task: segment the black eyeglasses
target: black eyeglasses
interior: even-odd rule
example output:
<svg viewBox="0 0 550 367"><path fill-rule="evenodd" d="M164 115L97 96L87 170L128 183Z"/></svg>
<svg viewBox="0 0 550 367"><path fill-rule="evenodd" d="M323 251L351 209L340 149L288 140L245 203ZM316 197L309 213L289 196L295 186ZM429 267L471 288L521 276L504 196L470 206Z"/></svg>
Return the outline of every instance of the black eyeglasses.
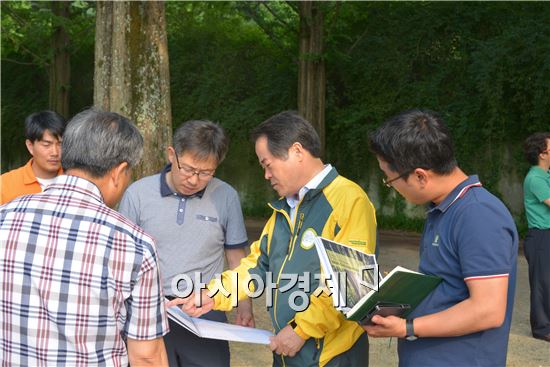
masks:
<svg viewBox="0 0 550 367"><path fill-rule="evenodd" d="M392 179L388 180L386 178L382 178L382 181L385 186L389 188L390 188L394 187L390 184L393 182L406 176L410 174L410 172L406 172Z"/></svg>
<svg viewBox="0 0 550 367"><path fill-rule="evenodd" d="M180 165L179 160L177 154L175 154L175 156L178 168L180 173L184 175L186 177L191 177L195 175L197 175L199 179L204 180L205 180L213 176L215 172L215 170L197 170L196 168L189 166L185 164Z"/></svg>

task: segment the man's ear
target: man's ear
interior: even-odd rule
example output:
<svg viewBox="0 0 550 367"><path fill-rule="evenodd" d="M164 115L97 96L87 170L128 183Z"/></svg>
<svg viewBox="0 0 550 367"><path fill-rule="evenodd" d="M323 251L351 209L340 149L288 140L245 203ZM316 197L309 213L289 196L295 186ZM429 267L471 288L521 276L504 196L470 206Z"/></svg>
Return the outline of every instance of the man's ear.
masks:
<svg viewBox="0 0 550 367"><path fill-rule="evenodd" d="M289 149L289 154L291 154L295 155L298 159L300 161L302 161L303 157L304 149L300 142L296 142L292 144L292 145Z"/></svg>
<svg viewBox="0 0 550 367"><path fill-rule="evenodd" d="M171 146L168 146L166 149L166 156L168 161L171 162L174 160L175 153L175 149Z"/></svg>
<svg viewBox="0 0 550 367"><path fill-rule="evenodd" d="M123 162L111 169L111 179L114 187L118 188L120 185L124 185L126 182L125 177L128 173L127 171L129 167L128 163L127 162Z"/></svg>
<svg viewBox="0 0 550 367"><path fill-rule="evenodd" d="M422 186L426 186L430 178L430 174L427 170L420 168L418 168L413 171L412 175L417 182Z"/></svg>
<svg viewBox="0 0 550 367"><path fill-rule="evenodd" d="M32 156L34 156L33 152L34 148L33 142L32 142L28 139L26 139L25 142L27 149Z"/></svg>

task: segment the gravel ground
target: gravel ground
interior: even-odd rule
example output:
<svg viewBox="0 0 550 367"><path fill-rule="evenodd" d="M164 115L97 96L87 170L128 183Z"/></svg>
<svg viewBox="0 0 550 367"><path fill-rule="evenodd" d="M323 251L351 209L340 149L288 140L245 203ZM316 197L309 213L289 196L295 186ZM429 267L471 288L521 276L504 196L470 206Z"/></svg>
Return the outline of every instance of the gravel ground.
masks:
<svg viewBox="0 0 550 367"><path fill-rule="evenodd" d="M550 367L550 343L535 339L530 336L529 318L529 293L527 264L521 250L518 258L518 271L516 293L513 318L508 351L507 366L518 367L531 366L535 367L542 366ZM418 265L418 252L419 234L390 231L381 231L379 235L380 250L379 263L383 271L388 271L399 265L412 269L416 269ZM272 358L268 346L240 343L230 343L231 349L231 367L256 367L271 366ZM376 367L397 366L396 340L385 338L370 338L370 367ZM271 324L265 306L264 298L254 299L254 308L256 327L267 329L271 329ZM260 221L247 220L247 228L251 239L257 238L264 222ZM229 315L231 320L233 315Z"/></svg>

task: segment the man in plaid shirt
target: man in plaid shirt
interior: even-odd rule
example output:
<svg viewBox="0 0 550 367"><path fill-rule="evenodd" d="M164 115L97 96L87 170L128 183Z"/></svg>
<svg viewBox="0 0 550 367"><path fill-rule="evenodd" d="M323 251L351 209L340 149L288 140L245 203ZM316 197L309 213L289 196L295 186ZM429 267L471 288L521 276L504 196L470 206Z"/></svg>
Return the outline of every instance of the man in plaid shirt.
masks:
<svg viewBox="0 0 550 367"><path fill-rule="evenodd" d="M162 336L168 332L156 251L153 239L137 226L111 208L118 203L131 178L131 168L139 162L143 149L143 139L135 126L127 119L115 113L87 110L75 116L67 127L62 144L62 164L66 174L58 177L43 193L23 196L0 207L0 358L3 366L107 365L111 366L168 365Z"/></svg>

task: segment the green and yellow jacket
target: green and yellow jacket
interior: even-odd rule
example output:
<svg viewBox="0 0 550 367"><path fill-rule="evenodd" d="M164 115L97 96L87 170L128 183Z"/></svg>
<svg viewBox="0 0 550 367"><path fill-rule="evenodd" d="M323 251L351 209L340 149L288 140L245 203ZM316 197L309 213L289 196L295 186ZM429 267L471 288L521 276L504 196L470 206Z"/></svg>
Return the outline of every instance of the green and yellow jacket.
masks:
<svg viewBox="0 0 550 367"><path fill-rule="evenodd" d="M325 291L319 296L313 294L319 285L319 279L313 276L321 273L320 264L313 240L316 235L348 245L367 253L374 254L376 247L376 223L375 210L366 193L355 183L339 175L334 167L316 189L309 190L297 206L295 220L291 220L290 209L284 197L270 204L273 212L262 232L260 239L252 244L250 255L243 259L237 268L224 272L221 279L225 289L238 289L238 299L245 299L248 293L255 291L258 286L256 281L249 282L252 274L262 279L265 285L270 276L276 284L275 290L265 289L272 293L272 306L268 308L276 334L293 320L296 324L294 331L307 341L298 354L293 358L274 355L274 365L291 366L323 366L334 357L350 349L364 331L356 322L347 321L343 315L333 307L331 298ZM295 291L305 291L310 304L304 311L296 312L289 301ZM227 311L231 309L235 299L218 292L214 297L215 309ZM306 281L297 282L291 281L291 274L303 276ZM292 298L292 302L298 305L302 304L301 299ZM214 289L213 282L207 288ZM281 289L290 288L281 293ZM237 279L238 284L231 284Z"/></svg>

